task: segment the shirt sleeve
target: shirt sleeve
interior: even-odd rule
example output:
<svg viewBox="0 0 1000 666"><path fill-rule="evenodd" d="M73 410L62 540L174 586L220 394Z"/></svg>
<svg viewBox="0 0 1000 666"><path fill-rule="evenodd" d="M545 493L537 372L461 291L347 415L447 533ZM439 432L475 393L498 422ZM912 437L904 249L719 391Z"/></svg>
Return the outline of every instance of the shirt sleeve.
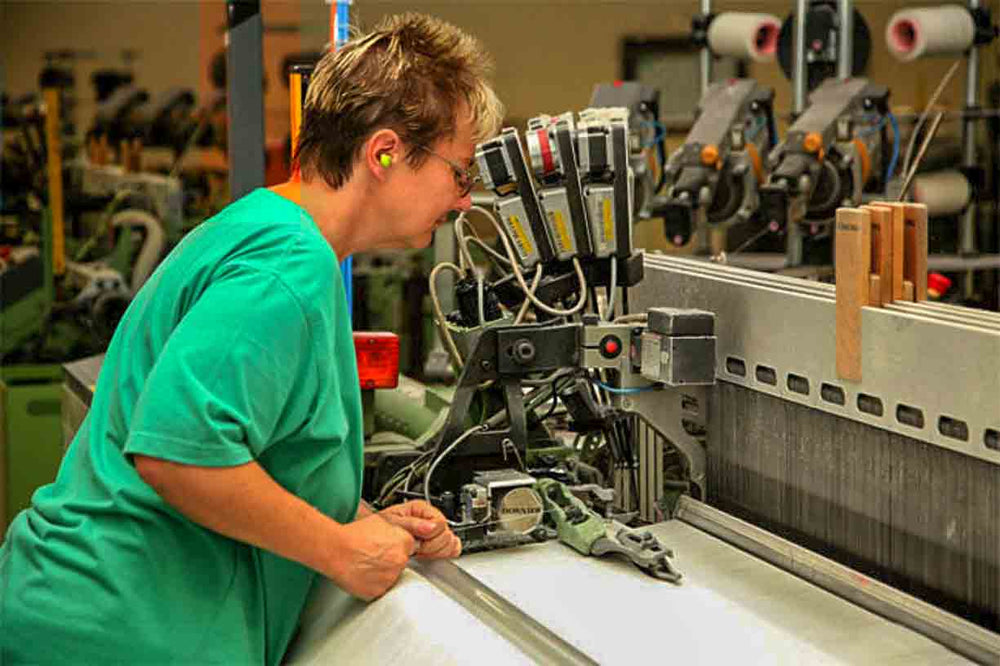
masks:
<svg viewBox="0 0 1000 666"><path fill-rule="evenodd" d="M140 454L181 463L205 466L234 466L257 458L291 424L281 423L291 400L306 400L315 367L309 323L298 298L278 275L250 268L235 268L229 275L211 284L173 330L147 378L134 411L123 453Z"/></svg>

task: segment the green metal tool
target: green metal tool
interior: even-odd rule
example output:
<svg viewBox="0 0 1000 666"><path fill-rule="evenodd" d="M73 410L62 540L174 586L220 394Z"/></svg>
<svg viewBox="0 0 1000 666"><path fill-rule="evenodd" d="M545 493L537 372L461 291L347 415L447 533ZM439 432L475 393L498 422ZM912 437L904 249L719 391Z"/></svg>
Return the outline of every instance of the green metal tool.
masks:
<svg viewBox="0 0 1000 666"><path fill-rule="evenodd" d="M590 555L596 541L606 536L606 527L604 519L590 509L578 498L569 491L566 485L552 479L540 479L534 486L543 499L545 513L550 516L555 523L559 540L569 545L584 555Z"/></svg>
<svg viewBox="0 0 1000 666"><path fill-rule="evenodd" d="M546 514L555 523L559 540L585 555L601 556L607 554L619 554L627 557L644 572L656 578L678 584L683 576L673 565L673 552L667 548L649 531L632 529L615 520L605 520L571 492L567 486L552 479L542 479L534 485L543 499Z"/></svg>

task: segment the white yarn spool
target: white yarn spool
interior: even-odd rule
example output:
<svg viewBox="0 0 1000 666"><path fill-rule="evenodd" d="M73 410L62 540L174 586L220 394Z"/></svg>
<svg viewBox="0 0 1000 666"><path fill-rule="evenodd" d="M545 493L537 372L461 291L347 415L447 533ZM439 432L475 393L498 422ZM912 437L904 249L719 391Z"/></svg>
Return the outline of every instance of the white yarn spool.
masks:
<svg viewBox="0 0 1000 666"><path fill-rule="evenodd" d="M970 202L972 193L970 184L964 174L956 170L944 170L921 175L914 178L912 190L913 201L927 206L929 216L942 216L958 214L964 210Z"/></svg>
<svg viewBox="0 0 1000 666"><path fill-rule="evenodd" d="M708 30L708 43L712 52L718 55L725 55L744 59L748 58L756 62L772 62L776 56L781 23L776 16L760 13L725 12L718 15L712 20Z"/></svg>
<svg viewBox="0 0 1000 666"><path fill-rule="evenodd" d="M891 18L886 29L886 40L889 51L899 60L908 62L920 57L947 54L959 54L971 47L974 39L975 27L971 14L965 7L958 5L948 5L937 7L932 7L898 11Z"/></svg>

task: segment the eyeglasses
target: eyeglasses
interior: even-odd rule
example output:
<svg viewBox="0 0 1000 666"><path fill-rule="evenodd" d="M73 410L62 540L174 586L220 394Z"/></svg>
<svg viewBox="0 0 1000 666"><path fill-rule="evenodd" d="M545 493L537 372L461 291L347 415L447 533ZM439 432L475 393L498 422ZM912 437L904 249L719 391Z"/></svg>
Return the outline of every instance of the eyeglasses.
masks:
<svg viewBox="0 0 1000 666"><path fill-rule="evenodd" d="M460 192L459 198L463 198L467 196L475 185L480 180L477 165L474 161L468 168L464 168L460 165L450 159L445 157L425 146L421 145L417 145L417 147L445 162L451 167L456 185Z"/></svg>

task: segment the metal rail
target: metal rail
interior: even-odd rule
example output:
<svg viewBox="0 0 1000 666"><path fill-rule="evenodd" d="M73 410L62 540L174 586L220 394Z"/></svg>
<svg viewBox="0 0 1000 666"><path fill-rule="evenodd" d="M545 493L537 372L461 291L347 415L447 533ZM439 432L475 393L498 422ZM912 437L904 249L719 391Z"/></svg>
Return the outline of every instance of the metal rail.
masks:
<svg viewBox="0 0 1000 666"><path fill-rule="evenodd" d="M1000 662L1000 636L851 569L705 504L684 495L680 500L675 518L736 546L851 602L918 632L977 662L992 664Z"/></svg>
<svg viewBox="0 0 1000 666"><path fill-rule="evenodd" d="M551 665L577 664L590 666L598 663L533 618L522 611L506 599L451 562L445 561L411 562L410 567L481 621L518 648L536 664Z"/></svg>

